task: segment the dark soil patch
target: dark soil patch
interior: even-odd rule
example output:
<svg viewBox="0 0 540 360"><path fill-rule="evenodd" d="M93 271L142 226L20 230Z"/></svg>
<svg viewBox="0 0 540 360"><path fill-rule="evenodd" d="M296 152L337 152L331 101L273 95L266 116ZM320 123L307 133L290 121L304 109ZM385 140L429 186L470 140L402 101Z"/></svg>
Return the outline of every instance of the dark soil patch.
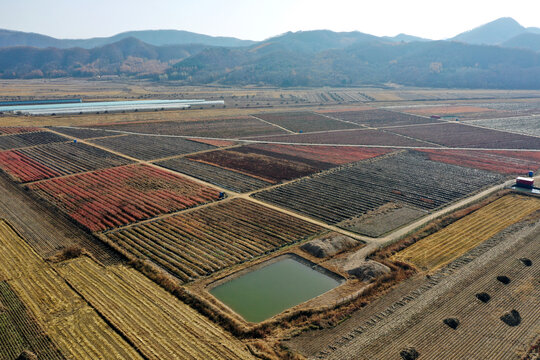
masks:
<svg viewBox="0 0 540 360"><path fill-rule="evenodd" d="M491 297L488 293L483 292L481 293L476 294L477 299L478 299L484 303L486 303L490 301Z"/></svg>
<svg viewBox="0 0 540 360"><path fill-rule="evenodd" d="M405 349L400 352L400 356L401 356L403 360L414 360L418 359L419 355L419 354L414 348L410 347Z"/></svg>
<svg viewBox="0 0 540 360"><path fill-rule="evenodd" d="M530 259L526 258L520 258L519 260L526 266L532 266L532 261Z"/></svg>
<svg viewBox="0 0 540 360"><path fill-rule="evenodd" d="M503 321L503 322L509 326L513 326L511 327L518 326L521 322L521 317L519 313L519 312L514 309L509 312L506 313L499 318Z"/></svg>
<svg viewBox="0 0 540 360"><path fill-rule="evenodd" d="M445 324L451 328L455 330L459 325L459 320L455 318L448 318L443 320L444 324Z"/></svg>
<svg viewBox="0 0 540 360"><path fill-rule="evenodd" d="M502 283L506 285L510 283L511 282L510 278L509 278L506 276L497 276L497 280Z"/></svg>

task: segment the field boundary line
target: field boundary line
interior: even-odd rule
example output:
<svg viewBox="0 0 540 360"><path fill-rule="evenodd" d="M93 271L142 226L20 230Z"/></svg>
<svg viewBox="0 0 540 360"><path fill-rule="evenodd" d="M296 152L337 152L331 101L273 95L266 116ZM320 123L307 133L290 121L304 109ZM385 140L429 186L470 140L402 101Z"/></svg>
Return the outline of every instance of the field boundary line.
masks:
<svg viewBox="0 0 540 360"><path fill-rule="evenodd" d="M319 113L315 111L311 111L311 113L319 115L327 118L345 123L352 124L359 127L359 128L366 127L364 128L368 128L370 127L361 124L355 123L351 121L340 119L336 117L330 116L326 114L322 113ZM338 112L340 111L335 111Z"/></svg>
<svg viewBox="0 0 540 360"><path fill-rule="evenodd" d="M251 115L249 116L260 121L266 123L270 125L281 129L287 132L292 134L296 134L297 133L284 127L270 122L261 118L258 117L254 115Z"/></svg>

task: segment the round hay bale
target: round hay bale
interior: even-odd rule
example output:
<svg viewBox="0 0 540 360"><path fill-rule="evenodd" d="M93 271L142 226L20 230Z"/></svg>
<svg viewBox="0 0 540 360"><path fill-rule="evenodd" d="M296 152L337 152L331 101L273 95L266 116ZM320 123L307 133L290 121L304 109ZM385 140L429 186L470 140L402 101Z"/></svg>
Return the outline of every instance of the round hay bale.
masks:
<svg viewBox="0 0 540 360"><path fill-rule="evenodd" d="M491 298L489 294L485 292L482 292L482 293L475 294L477 298L484 303L487 303L490 299Z"/></svg>
<svg viewBox="0 0 540 360"><path fill-rule="evenodd" d="M36 355L32 352L28 350L24 350L16 359L17 360L36 360L38 359Z"/></svg>
<svg viewBox="0 0 540 360"><path fill-rule="evenodd" d="M532 266L532 261L530 259L526 258L520 258L519 260L526 266Z"/></svg>
<svg viewBox="0 0 540 360"><path fill-rule="evenodd" d="M455 318L448 318L443 320L444 324L445 324L451 328L455 330L459 325L459 320Z"/></svg>
<svg viewBox="0 0 540 360"><path fill-rule="evenodd" d="M521 319L520 315L518 311L514 309L509 312L505 313L499 318L506 324L513 327L519 325L521 321Z"/></svg>
<svg viewBox="0 0 540 360"><path fill-rule="evenodd" d="M501 275L503 276L497 276L497 280L502 283L506 285L510 283L511 282L510 278L507 277L507 276Z"/></svg>
<svg viewBox="0 0 540 360"><path fill-rule="evenodd" d="M401 356L403 360L414 360L418 359L419 355L415 348L409 347L405 349L404 349L400 352L400 356Z"/></svg>
<svg viewBox="0 0 540 360"><path fill-rule="evenodd" d="M372 260L364 260L362 261L354 261L348 264L344 267L348 274L357 278L362 281L366 281L367 282L372 280L391 271L387 266Z"/></svg>

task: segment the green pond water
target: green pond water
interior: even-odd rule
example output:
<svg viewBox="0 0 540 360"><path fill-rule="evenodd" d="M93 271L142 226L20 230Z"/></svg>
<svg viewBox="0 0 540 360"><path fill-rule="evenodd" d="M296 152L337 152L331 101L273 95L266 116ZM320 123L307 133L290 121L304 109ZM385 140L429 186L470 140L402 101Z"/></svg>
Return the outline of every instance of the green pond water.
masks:
<svg viewBox="0 0 540 360"><path fill-rule="evenodd" d="M227 305L249 322L260 322L291 307L324 293L338 286L340 282L336 279L314 269L305 264L290 257L286 257L276 262L247 273L211 289L210 293Z"/></svg>

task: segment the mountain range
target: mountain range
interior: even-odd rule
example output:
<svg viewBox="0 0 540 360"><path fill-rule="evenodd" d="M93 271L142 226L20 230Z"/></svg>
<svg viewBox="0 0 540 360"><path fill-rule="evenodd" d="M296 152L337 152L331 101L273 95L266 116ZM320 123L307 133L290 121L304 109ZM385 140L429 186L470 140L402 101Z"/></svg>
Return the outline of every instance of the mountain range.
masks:
<svg viewBox="0 0 540 360"><path fill-rule="evenodd" d="M0 30L0 78L33 78L46 77L115 75L145 77L163 80L174 80L187 84L210 84L296 86L348 86L391 83L416 86L484 88L540 88L540 28L524 28L512 18L502 18L443 41L434 41L404 34L393 37L379 37L359 32L336 32L325 30L290 32L259 42L223 37L214 37L182 31L169 30L136 31L119 34L111 37L76 40L57 39L39 34Z"/></svg>

